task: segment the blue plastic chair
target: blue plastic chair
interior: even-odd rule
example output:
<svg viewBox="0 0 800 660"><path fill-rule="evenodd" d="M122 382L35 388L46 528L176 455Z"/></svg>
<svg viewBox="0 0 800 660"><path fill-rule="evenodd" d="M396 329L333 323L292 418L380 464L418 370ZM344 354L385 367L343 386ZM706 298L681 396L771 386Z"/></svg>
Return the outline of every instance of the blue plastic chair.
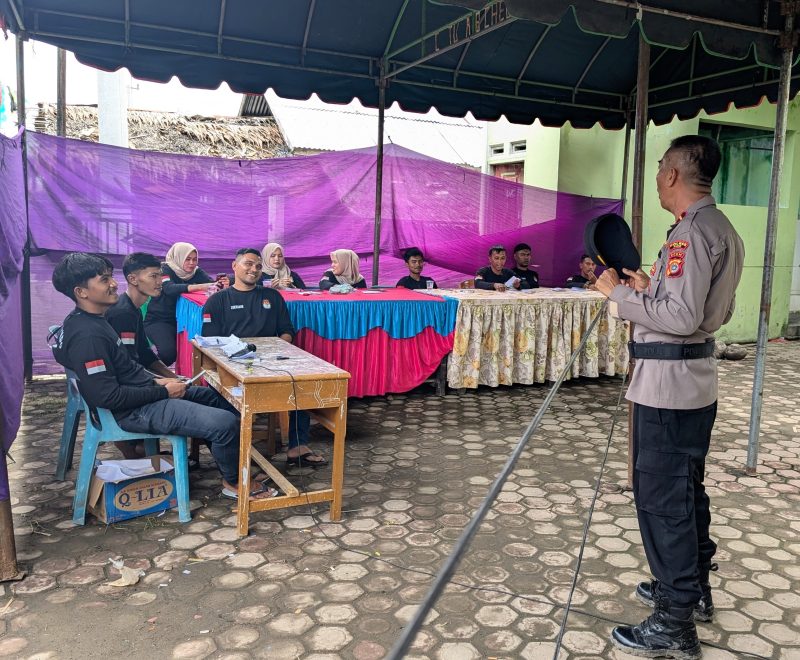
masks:
<svg viewBox="0 0 800 660"><path fill-rule="evenodd" d="M64 421L61 437L59 453L55 476L57 480L64 481L68 470L72 469L74 449L81 416L83 409L82 399L77 388L76 381L67 377L67 402L65 410Z"/></svg>
<svg viewBox="0 0 800 660"><path fill-rule="evenodd" d="M90 484L98 448L101 443L137 440L144 440L147 456L158 453L159 437L155 437L151 434L126 432L119 427L110 411L102 408L96 408L96 417L92 415L90 408L77 389L77 375L73 372L67 369L68 388L75 388L73 393L80 400L86 420L85 431L79 468L76 482L73 506L73 522L80 525L84 524ZM189 504L188 447L187 437L176 435L159 436L171 443L174 463L178 505L179 521L183 523L191 520Z"/></svg>

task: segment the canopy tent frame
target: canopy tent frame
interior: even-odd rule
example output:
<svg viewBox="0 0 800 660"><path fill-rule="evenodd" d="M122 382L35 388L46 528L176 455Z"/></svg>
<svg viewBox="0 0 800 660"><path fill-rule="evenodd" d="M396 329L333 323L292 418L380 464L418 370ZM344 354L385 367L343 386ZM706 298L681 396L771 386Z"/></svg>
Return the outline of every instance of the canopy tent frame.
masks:
<svg viewBox="0 0 800 660"><path fill-rule="evenodd" d="M129 0L124 1L125 19L49 9L33 9L35 20L27 27L23 19L23 0L0 0L0 7L9 6L16 25L11 27L21 41L31 37L66 45L100 44L165 54L259 66L267 68L330 75L354 81L373 81L378 87L379 125L379 150L383 144L383 119L389 80L393 86L414 86L419 94L438 91L456 92L481 97L558 107L562 119L581 109L601 112L622 126L630 127L631 96L637 99L635 150L632 214L635 236L637 222L641 240L641 195L637 198L637 187L642 185L647 119L654 109L749 90L768 98L777 86L778 119L774 136L774 156L768 209L764 269L748 452L748 470L755 470L762 400L780 189L779 182L783 164L787 109L792 83L800 79L800 74L792 75L796 27L794 17L798 10L796 1L780 0L784 23L781 30L735 22L689 13L672 11L643 2L623 0L594 0L593 6L615 6L635 11L640 43L662 46L647 39L642 23L642 14L657 14L683 19L698 25L719 26L751 34L780 38L781 62L779 77L775 78L754 52L757 63L696 75L695 62L701 27L691 36L691 76L651 87L644 93L641 79L629 94L581 86L606 45L612 43L608 36L582 71L577 84L570 85L528 80L524 77L555 25L511 16L439 48L438 37L461 24L470 25L477 15L505 5L504 0L442 0L450 4L481 7L478 11L466 12L436 29L426 31L428 5L423 5L420 37L392 50L399 26L406 15L410 0L405 0L397 14L382 57L312 47L309 43L318 0L310 0L301 45L232 36L225 33L227 0L221 0L216 33L131 20ZM515 77L464 68L467 51L479 37L515 23L535 22L544 28ZM86 36L37 29L39 15L76 19L94 24L123 26L124 38L97 37L97 32ZM215 39L215 53L137 41L131 38L131 28L146 28L171 34ZM271 48L297 55L297 63L245 57L224 53L227 43ZM706 93L696 90L694 85L722 80L736 73L746 73L763 69L760 80L727 83ZM380 234L382 158L376 176L375 240L372 255L379 256ZM336 58L355 64L357 68L339 69L308 65L308 55ZM430 60L463 47L455 69L429 64ZM404 78L409 71L451 75L452 83ZM464 83L471 78L509 84L514 93L498 89L489 90ZM525 88L533 85L537 88L570 93L567 99L549 98L533 93L525 95ZM667 100L649 99L653 94L681 86L688 86L688 93ZM663 45L663 49L649 64L650 70L677 46ZM419 45L422 54L411 62L398 57ZM30 333L28 329L25 362L27 376L31 375ZM598 103L577 100L579 95L598 98ZM378 258L373 262L373 283L377 282ZM24 109L24 83L17 100ZM623 175L627 178L628 136ZM19 56L18 65L24 81L24 62ZM27 314L30 318L30 293L28 289ZM31 248L29 235L25 259Z"/></svg>
<svg viewBox="0 0 800 660"><path fill-rule="evenodd" d="M317 0L312 0L306 19L302 43L296 45L267 40L233 36L223 33L226 0L220 0L218 30L213 32L131 20L128 2L125 6L125 17L120 19L58 9L35 9L35 15L92 21L108 26L122 26L124 39L86 37L74 34L64 34L26 26L16 0L7 0L22 31L34 38L55 39L78 43L90 43L245 64L376 81L382 76L392 79L396 85L461 92L474 95L598 111L618 116L622 126L626 112L627 95L575 85L569 86L539 80L531 81L522 79L536 52L535 47L519 76L513 77L459 68L454 72L449 68L425 63L458 48L467 49L474 39L521 20L500 11L504 17L472 34L462 37L458 35L446 46L438 46L438 37L462 25L469 26L476 15L505 6L504 0L491 0L482 10L467 12L403 45L390 50L409 3L405 0L394 22L382 59L357 53L311 47L308 43ZM777 30L668 10L623 0L594 0L599 3L617 6L641 12L662 15L774 37L781 33ZM169 35L207 38L217 44L215 53L131 40L131 28L157 30ZM260 46L295 54L297 64L265 59L255 59L223 53L225 43ZM709 82L760 68L760 64L752 64L651 87L651 93L697 82ZM351 60L358 63L358 71L332 69L305 64L308 53ZM765 79L716 89L713 94L727 94L747 89L770 88L778 84L778 78ZM453 75L452 84L404 79L400 75L410 70ZM514 93L497 90L487 90L465 84L464 79L477 79L513 85ZM572 100L524 93L525 86L569 92ZM615 104L578 102L574 99L578 94L599 96L606 100L615 99ZM651 109L697 99L691 94L648 105ZM419 45L424 55L410 61L397 57ZM548 24L536 47L545 39L552 26ZM697 33L692 40L694 53L700 37ZM580 77L582 83L593 61ZM654 62L671 49L666 48Z"/></svg>

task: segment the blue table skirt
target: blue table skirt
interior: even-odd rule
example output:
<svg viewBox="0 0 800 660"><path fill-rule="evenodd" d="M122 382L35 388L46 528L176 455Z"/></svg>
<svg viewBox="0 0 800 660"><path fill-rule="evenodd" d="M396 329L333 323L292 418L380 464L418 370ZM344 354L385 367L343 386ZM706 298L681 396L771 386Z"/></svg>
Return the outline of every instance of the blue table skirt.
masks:
<svg viewBox="0 0 800 660"><path fill-rule="evenodd" d="M395 339L404 339L416 336L429 326L445 337L454 331L459 300L446 298L435 298L430 301L373 301L291 302L287 303L291 318L296 331L307 328L328 340L363 338L370 330L380 327ZM201 306L180 296L177 305L177 332L187 331L189 339L202 332Z"/></svg>

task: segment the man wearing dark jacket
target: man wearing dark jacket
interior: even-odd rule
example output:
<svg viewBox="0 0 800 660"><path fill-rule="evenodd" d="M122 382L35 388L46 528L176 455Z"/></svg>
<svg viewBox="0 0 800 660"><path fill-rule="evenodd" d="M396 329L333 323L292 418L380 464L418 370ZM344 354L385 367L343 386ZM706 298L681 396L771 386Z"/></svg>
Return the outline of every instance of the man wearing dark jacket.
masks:
<svg viewBox="0 0 800 660"><path fill-rule="evenodd" d="M175 374L160 360L146 334L141 309L152 298L157 298L161 295L162 285L161 263L154 255L140 252L127 255L123 263L123 274L127 283L127 291L119 295L118 301L105 312L106 319L121 339L131 358L152 373L165 378L176 378Z"/></svg>
<svg viewBox="0 0 800 660"><path fill-rule="evenodd" d="M205 438L222 474L224 490L235 493L238 481L239 418L231 406L209 388L191 387L177 379L155 378L129 356L120 338L105 319L104 313L118 301L117 284L113 277L113 265L104 257L86 253L69 253L57 265L53 274L53 286L76 303L76 307L66 318L58 334L54 354L59 363L77 374L79 391L91 408L109 408L121 429L131 432L184 435Z"/></svg>

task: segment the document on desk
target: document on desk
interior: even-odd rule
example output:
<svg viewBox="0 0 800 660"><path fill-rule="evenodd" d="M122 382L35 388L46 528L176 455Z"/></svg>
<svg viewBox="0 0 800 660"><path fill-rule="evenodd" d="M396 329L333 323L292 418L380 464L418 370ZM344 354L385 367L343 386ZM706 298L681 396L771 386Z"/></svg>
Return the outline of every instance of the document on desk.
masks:
<svg viewBox="0 0 800 660"><path fill-rule="evenodd" d="M518 277L514 276L510 277L505 283L505 286L510 289L515 288L516 283L517 283L521 281Z"/></svg>
<svg viewBox="0 0 800 660"><path fill-rule="evenodd" d="M224 346L241 343L240 339L234 335L231 335L227 337L216 336L212 337L204 337L200 335L195 335L194 339L200 347L207 347Z"/></svg>

